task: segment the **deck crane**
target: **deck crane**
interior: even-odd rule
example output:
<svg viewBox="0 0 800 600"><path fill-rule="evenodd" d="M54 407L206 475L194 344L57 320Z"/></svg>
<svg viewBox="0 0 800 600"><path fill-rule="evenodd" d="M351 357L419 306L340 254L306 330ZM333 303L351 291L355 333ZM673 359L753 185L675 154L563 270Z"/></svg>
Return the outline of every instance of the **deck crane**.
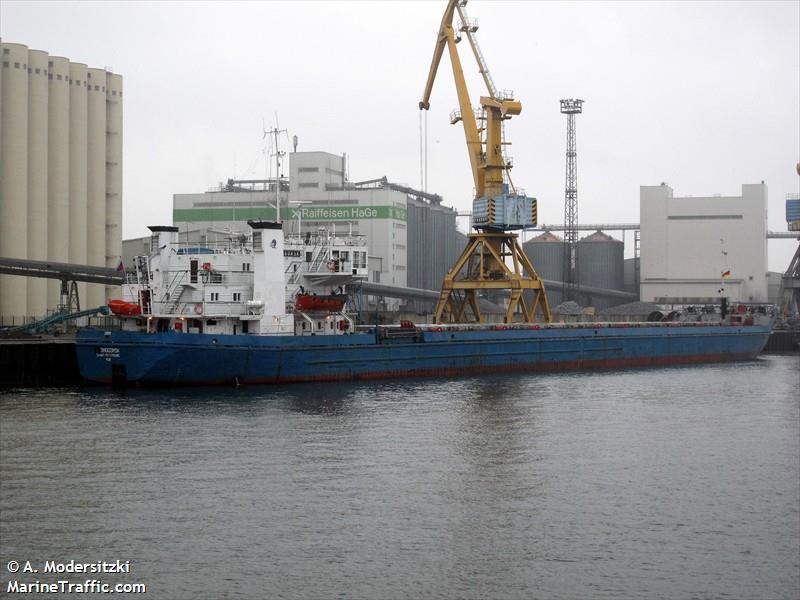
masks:
<svg viewBox="0 0 800 600"><path fill-rule="evenodd" d="M545 321L552 321L544 285L520 245L513 231L537 226L537 201L513 186L509 174L512 164L504 155L503 122L521 113L521 102L513 98L513 93L497 90L475 36L478 23L468 18L465 8L468 0L448 0L437 36L432 60L422 99L419 103L420 110L429 110L431 91L445 47L448 48L460 108L451 113L451 124L462 122L474 182L473 223L476 232L469 234L467 247L445 277L435 313L435 322L483 322L478 302L478 290L510 290L510 298L504 321L510 323L519 311L526 322L532 322L537 308L541 309ZM468 41L489 95L480 97L481 108L477 111L472 108L456 44L462 39L462 34ZM456 12L460 20L457 28L452 25Z"/></svg>

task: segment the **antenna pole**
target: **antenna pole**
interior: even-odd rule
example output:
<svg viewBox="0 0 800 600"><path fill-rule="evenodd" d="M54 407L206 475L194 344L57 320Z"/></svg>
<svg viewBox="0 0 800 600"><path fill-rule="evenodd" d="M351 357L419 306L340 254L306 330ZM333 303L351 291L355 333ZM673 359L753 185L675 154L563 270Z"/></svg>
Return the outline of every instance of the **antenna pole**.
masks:
<svg viewBox="0 0 800 600"><path fill-rule="evenodd" d="M281 158L285 153L279 150L279 134L288 132L286 129L282 130L275 127L267 133L274 136L275 144L276 172L275 187L276 222L280 223L282 222L280 210L280 164Z"/></svg>

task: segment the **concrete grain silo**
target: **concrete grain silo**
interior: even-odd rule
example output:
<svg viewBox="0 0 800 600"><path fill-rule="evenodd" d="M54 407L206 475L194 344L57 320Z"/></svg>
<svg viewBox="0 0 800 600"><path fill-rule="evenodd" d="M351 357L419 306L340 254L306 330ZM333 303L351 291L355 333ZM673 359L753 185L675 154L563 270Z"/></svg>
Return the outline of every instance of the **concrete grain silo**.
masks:
<svg viewBox="0 0 800 600"><path fill-rule="evenodd" d="M107 129L106 150L106 266L116 269L121 261L122 253L122 137L122 76L108 72L106 76L106 125ZM119 294L118 288L107 287L107 296L111 297Z"/></svg>
<svg viewBox="0 0 800 600"><path fill-rule="evenodd" d="M622 241L618 240L600 231L598 231L581 239L577 244L578 262L578 280L580 286L594 287L607 289L624 290L624 246Z"/></svg>
<svg viewBox="0 0 800 600"><path fill-rule="evenodd" d="M48 204L47 227L47 260L58 262L67 262L69 254L69 125L70 107L69 60L63 57L51 56L48 80L49 93L48 112ZM48 280L47 304L49 308L55 308L58 304L60 293L60 282L56 280Z"/></svg>
<svg viewBox="0 0 800 600"><path fill-rule="evenodd" d="M86 264L105 267L106 263L106 99L105 93L106 73L103 69L89 68L87 72L87 183ZM105 287L98 285L88 285L87 295L83 304L87 309L105 304Z"/></svg>
<svg viewBox="0 0 800 600"><path fill-rule="evenodd" d="M96 69L14 43L2 43L2 75L0 82L0 257L117 267L121 253L122 191L122 78L103 69ZM23 317L41 318L57 307L60 296L60 282L52 280L0 275L0 316L3 322L20 322ZM105 302L106 290L100 285L78 284L82 307L97 307Z"/></svg>
<svg viewBox="0 0 800 600"><path fill-rule="evenodd" d="M564 240L550 231L546 231L523 244L523 250L541 279L553 281L562 281L563 275L564 253Z"/></svg>
<svg viewBox="0 0 800 600"><path fill-rule="evenodd" d="M49 58L47 53L39 50L28 50L28 123L27 132L28 138L27 181L27 259L43 261L47 259L48 201L48 80ZM45 315L47 311L47 282L44 278L24 278L27 284L27 308L24 314L39 316Z"/></svg>
<svg viewBox="0 0 800 600"><path fill-rule="evenodd" d="M70 63L70 108L69 131L69 263L87 264L87 118L88 114L87 95L87 65L80 63ZM80 297L86 299L86 284L82 283L78 285Z"/></svg>
<svg viewBox="0 0 800 600"><path fill-rule="evenodd" d="M2 43L2 115L0 119L0 151L2 158L0 164L0 256L15 258L27 258L27 200L28 178L27 173L28 149L28 48L22 44ZM10 275L0 275L0 314L10 317L21 317L27 314L27 283L24 278Z"/></svg>

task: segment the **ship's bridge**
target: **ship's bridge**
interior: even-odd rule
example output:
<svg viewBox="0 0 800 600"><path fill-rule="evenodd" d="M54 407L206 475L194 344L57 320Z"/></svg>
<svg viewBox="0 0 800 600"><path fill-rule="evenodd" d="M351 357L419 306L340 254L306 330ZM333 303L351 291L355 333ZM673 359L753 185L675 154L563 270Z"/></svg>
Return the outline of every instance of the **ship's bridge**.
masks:
<svg viewBox="0 0 800 600"><path fill-rule="evenodd" d="M287 285L339 286L358 280L364 280L368 277L367 244L365 237L360 235L335 235L324 229L316 233L309 233L302 235L290 235L285 238L284 249Z"/></svg>

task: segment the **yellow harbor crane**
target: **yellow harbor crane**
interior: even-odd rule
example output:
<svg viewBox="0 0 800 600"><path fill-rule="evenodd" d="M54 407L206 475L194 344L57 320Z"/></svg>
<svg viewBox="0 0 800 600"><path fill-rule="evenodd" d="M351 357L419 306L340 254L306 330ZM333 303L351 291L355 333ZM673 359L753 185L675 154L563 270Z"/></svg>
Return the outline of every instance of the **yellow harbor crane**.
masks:
<svg viewBox="0 0 800 600"><path fill-rule="evenodd" d="M504 321L510 324L518 311L526 322L532 322L537 308L541 310L545 321L550 322L551 316L544 285L520 245L516 234L509 232L537 225L537 202L513 186L509 174L512 165L504 156L503 122L521 113L522 105L511 92L497 90L475 36L477 22L469 19L465 10L466 0L449 0L438 32L432 60L422 99L419 103L420 110L428 110L431 91L444 50L448 48L460 108L451 113L451 124L462 122L474 181L473 226L477 231L469 234L467 247L445 277L435 313L435 322L483 322L478 301L478 290L510 290L510 298ZM480 97L480 109L475 112L471 104L456 44L463 37L467 37L489 95ZM452 25L456 12L460 20L457 29Z"/></svg>

